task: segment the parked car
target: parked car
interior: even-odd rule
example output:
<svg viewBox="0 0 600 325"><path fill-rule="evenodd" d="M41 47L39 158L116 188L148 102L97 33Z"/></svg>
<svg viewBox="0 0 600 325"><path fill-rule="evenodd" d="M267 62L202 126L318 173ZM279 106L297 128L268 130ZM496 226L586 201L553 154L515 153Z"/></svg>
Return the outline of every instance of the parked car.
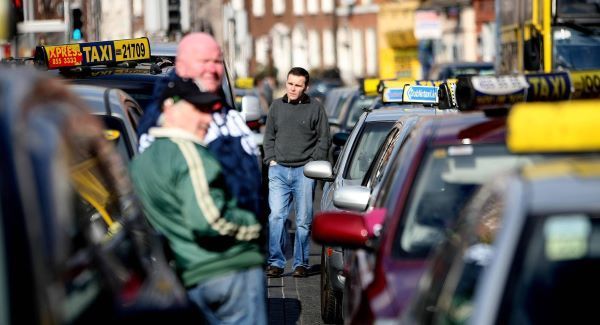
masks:
<svg viewBox="0 0 600 325"><path fill-rule="evenodd" d="M348 92L344 92L342 96L344 96L336 107L334 111L328 112L330 128L330 133L334 136L334 141L331 150L331 160L334 162L338 159L339 153L349 134L354 127L363 112L369 108L374 100L378 97L376 84L380 81L376 79L365 79L359 86Z"/></svg>
<svg viewBox="0 0 600 325"><path fill-rule="evenodd" d="M357 259L346 274L346 280L351 291L347 293L349 303L356 302L348 308L349 323L371 323L375 321L396 318L405 308L423 272L429 251L444 238L446 228L450 226L467 200L480 185L494 174L524 162L509 153L505 146L505 117L488 117L481 113L471 113L424 119L412 132L391 167L395 177L388 177L382 182L378 197L369 199L375 201L369 204L377 207L365 215L364 220L361 214L325 212L315 217L313 224L313 239L328 245L339 245L350 248L364 248L371 256L361 259ZM375 232L366 226L356 227L372 219L384 220L380 237L374 238L348 236L358 231ZM340 223L340 218L347 218L345 223Z"/></svg>
<svg viewBox="0 0 600 325"><path fill-rule="evenodd" d="M508 126L512 133L511 150L527 153L553 152L558 158L565 149L564 159L524 166L508 174L499 176L483 187L465 208L456 227L433 255L426 271L420 282L418 291L402 319L402 324L474 323L479 324L508 324L581 323L594 322L599 319L593 311L593 303L580 292L600 288L600 284L595 275L600 268L600 256L586 243L593 243L600 232L599 214L600 204L597 198L600 194L600 145L585 135L587 130L594 132L600 128L598 112L584 121L576 118L591 111L583 105L597 111L599 101L594 102L561 104L543 104L543 110L538 110L539 105L521 105L512 110L512 122ZM549 133L545 123L552 123L566 132L574 131L568 141L564 141L564 134ZM531 117L543 118L543 123L531 123ZM518 110L527 110L526 116L519 114Z"/></svg>
<svg viewBox="0 0 600 325"><path fill-rule="evenodd" d="M85 85L70 85L69 90L79 96L90 110L102 120L106 129L112 130L114 135L112 141L121 157L126 162L133 158L138 152L138 140L137 129L138 123L143 113L141 108L133 98L123 91L119 89Z"/></svg>
<svg viewBox="0 0 600 325"><path fill-rule="evenodd" d="M0 305L0 324L84 324L104 322L117 324L156 321L190 321L195 312L187 307L185 292L167 263L162 245L150 229L133 194L123 161L109 142L115 137L111 129L105 129L100 120L85 108L85 104L62 83L38 71L19 67L0 70L0 169L2 173L0 180L0 295L3 299Z"/></svg>
<svg viewBox="0 0 600 325"><path fill-rule="evenodd" d="M401 130L404 125L404 120L398 120L403 117L421 115L436 115L436 110L429 108L424 108L422 104L401 103L392 108L392 106L371 112L367 111L363 114L350 134L342 152L333 169L329 161L313 161L304 166L304 175L325 182L321 202L321 211L340 210L334 203L339 190L349 186L361 184L374 158L389 132L393 129ZM324 245L322 249L321 260L321 314L324 322L339 322L342 318L342 307L344 280L342 273L345 252L339 247Z"/></svg>
<svg viewBox="0 0 600 325"><path fill-rule="evenodd" d="M430 70L428 76L428 80L445 80L454 78L465 75L494 75L495 71L493 62L451 62L449 63L434 64Z"/></svg>

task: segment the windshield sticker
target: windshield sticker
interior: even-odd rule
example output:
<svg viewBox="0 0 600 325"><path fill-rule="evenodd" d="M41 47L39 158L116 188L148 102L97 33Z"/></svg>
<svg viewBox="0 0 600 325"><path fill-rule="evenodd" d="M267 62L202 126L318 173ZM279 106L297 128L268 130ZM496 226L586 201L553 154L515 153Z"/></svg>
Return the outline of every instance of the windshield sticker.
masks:
<svg viewBox="0 0 600 325"><path fill-rule="evenodd" d="M452 146L448 147L447 151L449 156L469 156L473 154L473 146L469 145L464 145L462 146Z"/></svg>
<svg viewBox="0 0 600 325"><path fill-rule="evenodd" d="M433 157L437 159L447 158L446 150L442 149L437 149L433 151Z"/></svg>
<svg viewBox="0 0 600 325"><path fill-rule="evenodd" d="M588 241L591 231L591 225L589 219L584 215L562 215L549 217L544 224L545 253L548 260L552 261L569 260L581 258L587 254L588 248Z"/></svg>

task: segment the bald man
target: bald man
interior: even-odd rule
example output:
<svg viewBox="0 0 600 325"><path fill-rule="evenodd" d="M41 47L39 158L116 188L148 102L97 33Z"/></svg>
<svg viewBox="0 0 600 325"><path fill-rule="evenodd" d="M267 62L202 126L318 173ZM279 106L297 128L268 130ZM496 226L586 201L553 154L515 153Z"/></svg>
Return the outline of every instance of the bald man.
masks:
<svg viewBox="0 0 600 325"><path fill-rule="evenodd" d="M253 139L252 132L247 126L243 118L238 111L230 107L222 99L220 109L213 111L213 119L207 132L205 140L210 150L217 158L226 172L226 183L242 208L252 211L262 220L263 214L261 195L261 188L260 167L258 163L258 157L259 151ZM175 68L167 77L155 86L153 102L146 107L138 131L140 138L140 153L152 143L154 138L147 133L149 129L158 124L160 113L158 98L168 83L173 81L176 76L193 80L202 91L215 93L223 98L222 81L225 72L221 47L211 35L204 33L191 33L181 39L178 45Z"/></svg>
<svg viewBox="0 0 600 325"><path fill-rule="evenodd" d="M223 98L222 81L225 72L221 47L211 35L204 33L191 33L184 37L178 44L175 69L168 74L166 78L155 85L153 102L145 108L138 132L140 136L140 152L154 144L154 137L149 134L149 130L162 124L165 118L161 116L161 96L164 90L177 83L178 77L193 81L200 91L219 95L220 101L213 106L211 121L204 137L204 143L212 155L220 163L221 178L214 181L224 182L227 190L235 200L239 208L252 212L264 224L261 203L261 185L260 168L258 162L258 149L253 139L251 131L238 111L227 105ZM237 303L230 299L221 302L222 306L211 300L213 295L222 294L216 291L227 289L223 281L231 283L230 277L235 275L230 272L202 282L196 286L187 288L191 300L197 304L204 313L209 323L230 324L262 324L266 322L265 305L258 302L251 306L247 306L241 301ZM203 243L204 249L217 251L222 250L226 243L218 238ZM224 295L251 295L256 298L265 296L255 292L239 292L234 290ZM264 231L258 241L263 249L260 254L264 264L264 250L265 234ZM264 291L264 286L261 282L257 288ZM253 312L245 312L246 308L253 308Z"/></svg>

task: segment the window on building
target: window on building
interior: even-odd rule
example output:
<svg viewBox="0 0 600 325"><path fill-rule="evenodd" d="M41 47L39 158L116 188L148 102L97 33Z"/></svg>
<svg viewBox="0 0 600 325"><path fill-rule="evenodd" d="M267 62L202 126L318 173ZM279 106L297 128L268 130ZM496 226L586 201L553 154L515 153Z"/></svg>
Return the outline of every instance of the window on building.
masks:
<svg viewBox="0 0 600 325"><path fill-rule="evenodd" d="M334 36L332 30L328 29L324 29L322 33L323 33L322 40L323 38L323 65L326 67L330 67L335 66L335 61L336 61L335 57L334 40Z"/></svg>
<svg viewBox="0 0 600 325"><path fill-rule="evenodd" d="M252 13L254 17L260 17L264 16L265 12L265 4L264 0L253 0L252 3Z"/></svg>
<svg viewBox="0 0 600 325"><path fill-rule="evenodd" d="M272 10L274 15L280 15L284 14L285 10L285 1L287 0L273 0Z"/></svg>
<svg viewBox="0 0 600 325"><path fill-rule="evenodd" d="M321 11L324 13L332 13L334 9L334 0L322 0L321 3Z"/></svg>
<svg viewBox="0 0 600 325"><path fill-rule="evenodd" d="M310 14L317 14L319 11L319 0L307 0L307 12Z"/></svg>
<svg viewBox="0 0 600 325"><path fill-rule="evenodd" d="M308 57L310 66L314 68L320 67L321 60L320 51L320 42L319 35L318 31L314 30L310 30L308 34L308 47L309 55Z"/></svg>
<svg viewBox="0 0 600 325"><path fill-rule="evenodd" d="M306 0L294 0L293 3L293 11L295 15L304 15L305 7L304 9L305 1Z"/></svg>
<svg viewBox="0 0 600 325"><path fill-rule="evenodd" d="M358 29L354 29L352 32L352 39L351 41L353 65L353 72L355 76L364 76L364 61L365 63L364 48L362 30Z"/></svg>
<svg viewBox="0 0 600 325"><path fill-rule="evenodd" d="M374 28L368 28L365 32L365 40L366 62L366 74L369 76L377 76L377 38L376 33Z"/></svg>

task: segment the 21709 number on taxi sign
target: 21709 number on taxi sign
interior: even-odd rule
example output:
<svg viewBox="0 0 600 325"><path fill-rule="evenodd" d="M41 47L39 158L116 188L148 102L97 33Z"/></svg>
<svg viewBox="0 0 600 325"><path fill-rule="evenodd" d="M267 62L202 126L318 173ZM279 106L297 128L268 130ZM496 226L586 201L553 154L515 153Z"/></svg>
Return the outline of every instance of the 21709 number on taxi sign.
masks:
<svg viewBox="0 0 600 325"><path fill-rule="evenodd" d="M138 60L150 59L150 48L148 39L144 38L139 38L141 39L123 40L114 41L115 47L116 61Z"/></svg>

